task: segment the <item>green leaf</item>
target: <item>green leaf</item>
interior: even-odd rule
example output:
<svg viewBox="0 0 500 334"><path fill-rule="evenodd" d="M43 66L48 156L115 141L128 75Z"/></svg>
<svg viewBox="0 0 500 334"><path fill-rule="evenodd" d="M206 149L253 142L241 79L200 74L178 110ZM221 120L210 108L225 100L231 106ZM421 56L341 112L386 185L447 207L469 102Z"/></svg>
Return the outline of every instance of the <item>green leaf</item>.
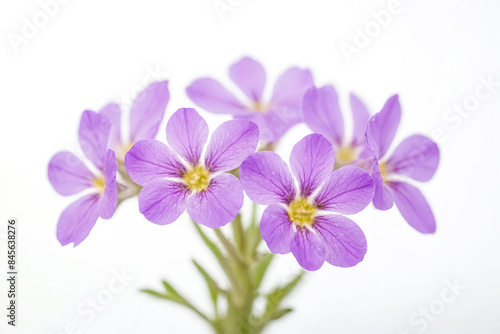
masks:
<svg viewBox="0 0 500 334"><path fill-rule="evenodd" d="M168 282L164 281L162 281L163 284L165 288L169 295L175 298L177 298L181 300L185 300L186 299L182 297Z"/></svg>
<svg viewBox="0 0 500 334"><path fill-rule="evenodd" d="M229 262L227 258L223 254L217 245L208 238L197 223L193 221L194 226L200 235L202 239L207 246L212 252L214 254L223 270L230 281L233 287L238 287L239 283L235 276L234 277L233 271Z"/></svg>
<svg viewBox="0 0 500 334"><path fill-rule="evenodd" d="M170 301L175 302L182 305L185 305L185 302L183 300L176 297L171 296L167 294L161 293L153 290L147 289L143 289L139 291L161 299L165 299Z"/></svg>
<svg viewBox="0 0 500 334"><path fill-rule="evenodd" d="M259 287L268 268L271 262L274 257L274 253L268 253L263 255L262 255L260 259L256 265L253 269L251 274L252 276L252 281L254 285L256 291Z"/></svg>
<svg viewBox="0 0 500 334"><path fill-rule="evenodd" d="M162 282L166 290L166 293L162 293L152 290L148 289L144 289L140 290L140 291L148 294L155 297L168 300L177 303L186 307L193 311L206 321L212 324L211 320L183 297L168 283L168 282L164 281Z"/></svg>
<svg viewBox="0 0 500 334"><path fill-rule="evenodd" d="M193 222L196 229L204 242L212 252L215 256L221 265L224 266L225 264L225 258L224 256L216 244L209 239L198 225L196 222Z"/></svg>
<svg viewBox="0 0 500 334"><path fill-rule="evenodd" d="M267 300L266 309L264 313L264 318L268 319L272 317L278 309L280 305L283 300L298 284L302 278L305 272L301 272L293 279L283 287L279 287L275 289L267 296Z"/></svg>
<svg viewBox="0 0 500 334"><path fill-rule="evenodd" d="M155 297L159 298L166 299L167 296L163 294L153 290L147 289L141 289L140 291L144 293L149 294Z"/></svg>
<svg viewBox="0 0 500 334"><path fill-rule="evenodd" d="M270 321L279 319L289 313L293 311L294 310L290 308L286 308L284 309L280 309L276 310L269 320L271 320Z"/></svg>
<svg viewBox="0 0 500 334"><path fill-rule="evenodd" d="M196 267L200 273L204 278L207 284L210 294L212 300L215 308L217 308L218 292L218 287L215 281L206 271L206 270L193 259L193 262Z"/></svg>

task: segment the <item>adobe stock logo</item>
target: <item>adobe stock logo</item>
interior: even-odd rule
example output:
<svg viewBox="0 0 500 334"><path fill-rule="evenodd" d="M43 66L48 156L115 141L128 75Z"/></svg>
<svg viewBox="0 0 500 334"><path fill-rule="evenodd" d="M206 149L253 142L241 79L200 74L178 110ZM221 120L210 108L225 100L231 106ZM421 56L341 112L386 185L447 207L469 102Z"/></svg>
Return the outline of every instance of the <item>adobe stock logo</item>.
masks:
<svg viewBox="0 0 500 334"><path fill-rule="evenodd" d="M475 88L474 91L460 100L451 107L444 111L442 118L442 123L432 131L431 136L433 140L440 144L444 143L452 132L460 127L464 122L468 118L480 109L481 105L494 96L500 87L500 82L498 78L494 78L492 73L486 76L482 75L477 77L478 83Z"/></svg>
<svg viewBox="0 0 500 334"><path fill-rule="evenodd" d="M129 275L123 267L121 271L113 270L111 272L113 276L108 282L106 286L93 295L86 298L86 300L78 305L76 309L76 313L79 319L75 321L70 321L67 323L59 330L55 333L51 331L51 334L79 334L88 333L84 330L85 325L91 323L97 316L100 313L107 309L117 295L123 292L125 289L134 278L135 277Z"/></svg>
<svg viewBox="0 0 500 334"><path fill-rule="evenodd" d="M457 279L454 279L453 282L446 280L444 282L445 287L441 291L438 297L431 300L427 305L419 307L417 311L411 314L409 318L409 324L414 327L417 333L421 333L427 330L430 324L438 319L439 316L444 313L449 306L454 303L467 287L459 283ZM401 334L410 334L410 330L398 333Z"/></svg>
<svg viewBox="0 0 500 334"><path fill-rule="evenodd" d="M347 62L351 64L353 55L359 55L363 49L369 46L373 39L380 35L383 29L391 23L393 16L398 14L403 10L399 0L391 0L387 5L387 9L381 9L377 11L373 10L369 13L373 20L368 21L364 26L363 29L358 26L354 28L354 35L352 44L342 41L339 46Z"/></svg>
<svg viewBox="0 0 500 334"><path fill-rule="evenodd" d="M214 1L213 1L212 5L219 17L219 19L223 21L227 12L231 12L235 10L242 2L244 0L216 0Z"/></svg>
<svg viewBox="0 0 500 334"><path fill-rule="evenodd" d="M36 37L41 29L45 27L49 22L53 18L59 13L61 6L67 4L70 0L40 0L38 3L40 9L33 13L30 18L24 16L21 18L22 24L20 33L8 32L7 37L15 53L19 53L20 46L28 44L30 40Z"/></svg>

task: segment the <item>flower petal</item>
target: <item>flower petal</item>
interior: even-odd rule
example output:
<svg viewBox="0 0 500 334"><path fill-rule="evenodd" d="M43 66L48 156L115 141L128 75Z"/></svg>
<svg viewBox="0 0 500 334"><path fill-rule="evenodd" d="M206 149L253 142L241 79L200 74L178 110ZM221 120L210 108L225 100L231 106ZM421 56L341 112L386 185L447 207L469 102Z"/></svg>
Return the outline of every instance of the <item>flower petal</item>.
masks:
<svg viewBox="0 0 500 334"><path fill-rule="evenodd" d="M179 160L176 154L164 144L153 139L143 140L136 142L125 156L125 165L128 173L132 180L137 184L144 185L152 180L167 177L182 177L185 171L185 167Z"/></svg>
<svg viewBox="0 0 500 334"><path fill-rule="evenodd" d="M299 182L300 196L307 197L313 193L320 184L331 174L334 167L335 159L333 147L329 141L319 134L312 134L305 137L296 144L293 148L290 157L290 167L295 177Z"/></svg>
<svg viewBox="0 0 500 334"><path fill-rule="evenodd" d="M102 171L104 167L105 154L107 150L111 127L111 123L106 116L87 110L82 115L79 128L79 138L81 147L84 154L88 159L94 163L94 165Z"/></svg>
<svg viewBox="0 0 500 334"><path fill-rule="evenodd" d="M259 136L258 126L253 122L245 120L232 120L223 123L214 131L208 144L205 162L206 167L212 172L227 171L237 168L250 154L254 153L257 147Z"/></svg>
<svg viewBox="0 0 500 334"><path fill-rule="evenodd" d="M303 98L305 93L313 84L313 80L311 72L309 70L297 68L290 68L281 75L277 80L274 86L271 101L271 106L285 106L295 111L299 116Z"/></svg>
<svg viewBox="0 0 500 334"><path fill-rule="evenodd" d="M344 214L354 214L363 210L372 200L374 192L374 183L371 176L359 167L346 166L331 173L331 174L314 200L314 205L323 210L333 211Z"/></svg>
<svg viewBox="0 0 500 334"><path fill-rule="evenodd" d="M198 113L195 109L189 108L181 108L174 113L169 119L166 130L167 139L169 146L173 149L187 161L195 166L198 163L207 140L209 131L207 123Z"/></svg>
<svg viewBox="0 0 500 334"><path fill-rule="evenodd" d="M48 170L48 178L55 190L60 194L66 196L72 195L92 186L92 181L94 176L80 159L72 153L68 152L59 152L53 156L49 163Z"/></svg>
<svg viewBox="0 0 500 334"><path fill-rule="evenodd" d="M154 82L148 86L135 98L130 111L130 139L132 143L143 139L151 139L155 137L158 131L159 126L163 118L169 99L168 81Z"/></svg>
<svg viewBox="0 0 500 334"><path fill-rule="evenodd" d="M104 193L102 194L99 206L99 214L101 218L108 219L112 217L117 207L117 184L116 180L117 166L116 158L115 154L112 150L108 149L106 153L106 156L104 172L105 186Z"/></svg>
<svg viewBox="0 0 500 334"><path fill-rule="evenodd" d="M163 179L159 179L149 183L144 186L139 195L139 204L140 212L150 221L156 224L162 225L169 224L178 219L181 214L185 211L186 205L186 201L189 195L189 192L185 186L178 182Z"/></svg>
<svg viewBox="0 0 500 334"><path fill-rule="evenodd" d="M326 261L333 265L341 267L351 267L362 261L367 251L367 242L364 234L357 224L348 218L338 215L327 215L317 217L313 227L316 231L319 237L323 240L323 244L325 248L325 253Z"/></svg>
<svg viewBox="0 0 500 334"><path fill-rule="evenodd" d="M112 103L107 105L99 111L99 114L103 115L109 119L111 126L108 144L108 148L116 149L121 143L121 111L120 106L114 103Z"/></svg>
<svg viewBox="0 0 500 334"><path fill-rule="evenodd" d="M195 194L188 199L187 208L187 212L196 223L212 228L219 228L234 220L243 205L244 196L242 187L239 181L233 174L223 173L214 178L211 182L207 190Z"/></svg>
<svg viewBox="0 0 500 334"><path fill-rule="evenodd" d="M352 145L355 146L364 145L366 141L365 133L366 131L366 126L369 119L370 115L366 107L358 97L351 93L350 97L350 101L351 109L353 117L353 132Z"/></svg>
<svg viewBox="0 0 500 334"><path fill-rule="evenodd" d="M366 135L367 143L374 153L376 157L380 159L386 152L393 140L399 124L401 115L401 108L397 94L388 99L381 111L371 117L368 121L366 131Z"/></svg>
<svg viewBox="0 0 500 334"><path fill-rule="evenodd" d="M374 190L373 203L375 207L380 210L388 210L393 206L394 202L392 192L392 190L385 184L380 172L378 161L375 160L372 166L371 175L374 182Z"/></svg>
<svg viewBox="0 0 500 334"><path fill-rule="evenodd" d="M273 152L267 151L253 153L240 165L240 180L247 195L256 203L266 205L281 203L285 204L289 204L295 197L296 192L293 177L286 163L282 160L280 156Z"/></svg>
<svg viewBox="0 0 500 334"><path fill-rule="evenodd" d="M63 246L73 242L75 246L79 245L89 234L96 222L99 216L98 211L100 195L96 194L91 194L83 197L71 204L62 212L57 225L57 238Z"/></svg>
<svg viewBox="0 0 500 334"><path fill-rule="evenodd" d="M415 180L424 182L430 180L434 174L439 163L440 154L437 144L425 136L419 135L414 135L405 139L397 146L392 155L387 162L387 165L391 167L391 172L407 176Z"/></svg>
<svg viewBox="0 0 500 334"><path fill-rule="evenodd" d="M243 92L251 101L260 101L263 93L266 81L266 75L265 70L261 64L253 59L245 56L244 58L232 65L229 69L229 76L231 79Z"/></svg>
<svg viewBox="0 0 500 334"><path fill-rule="evenodd" d="M285 106L274 106L273 108L264 113L255 112L248 116L242 117L240 118L245 118L257 124L259 128L260 140L265 143L274 142L278 141L289 129L301 121L300 115L297 110L289 108Z"/></svg>
<svg viewBox="0 0 500 334"><path fill-rule="evenodd" d="M265 210L262 216L260 227L261 237L266 243L270 251L274 253L285 254L290 252L291 241L293 237L294 233L287 211L281 205L270 205Z"/></svg>
<svg viewBox="0 0 500 334"><path fill-rule="evenodd" d="M241 102L221 84L216 80L209 78L203 78L195 81L188 87L186 89L186 93L193 102L200 107L208 111L213 113L237 115L248 115L250 112Z"/></svg>
<svg viewBox="0 0 500 334"><path fill-rule="evenodd" d="M299 229L293 236L291 244L291 251L300 265L305 269L311 271L319 270L325 261L325 251L324 246L316 234L306 229Z"/></svg>
<svg viewBox="0 0 500 334"><path fill-rule="evenodd" d="M411 226L420 232L427 234L436 232L436 223L431 208L422 194L416 187L404 182L391 182L390 186L393 191L394 197L394 201L401 214L408 223Z"/></svg>
<svg viewBox="0 0 500 334"><path fill-rule="evenodd" d="M305 123L315 132L321 134L327 138L332 144L341 145L344 137L344 125L341 111L339 105L337 93L332 86L325 86L318 89L315 87L310 88L305 94L304 97L302 113L302 117Z"/></svg>

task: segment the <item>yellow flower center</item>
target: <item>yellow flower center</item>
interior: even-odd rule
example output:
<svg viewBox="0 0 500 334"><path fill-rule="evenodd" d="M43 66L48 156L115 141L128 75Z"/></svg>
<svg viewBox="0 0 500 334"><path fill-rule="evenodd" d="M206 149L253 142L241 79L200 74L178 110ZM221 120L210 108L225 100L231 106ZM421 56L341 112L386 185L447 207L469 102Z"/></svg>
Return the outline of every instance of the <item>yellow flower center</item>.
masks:
<svg viewBox="0 0 500 334"><path fill-rule="evenodd" d="M93 181L94 186L98 189L98 192L103 193L105 189L105 181L104 177L96 177L98 178L94 178Z"/></svg>
<svg viewBox="0 0 500 334"><path fill-rule="evenodd" d="M359 154L359 149L349 145L347 146L343 146L336 150L335 163L335 169L337 169L345 166L354 161L358 158Z"/></svg>
<svg viewBox="0 0 500 334"><path fill-rule="evenodd" d="M316 208L311 204L304 198L299 198L290 204L288 214L291 221L300 226L303 227L307 225L312 225L314 221L315 214Z"/></svg>
<svg viewBox="0 0 500 334"><path fill-rule="evenodd" d="M200 192L205 190L208 188L209 180L209 176L210 174L208 170L201 166L196 166L185 173L183 177L186 184L189 189L195 191Z"/></svg>
<svg viewBox="0 0 500 334"><path fill-rule="evenodd" d="M268 111L269 107L269 105L260 101L253 101L248 108L249 110L257 112L264 113Z"/></svg>
<svg viewBox="0 0 500 334"><path fill-rule="evenodd" d="M379 163L379 167L380 173L383 179L383 182L386 183L387 183L387 179L389 172L387 164L384 161L383 163Z"/></svg>
<svg viewBox="0 0 500 334"><path fill-rule="evenodd" d="M117 160L121 160L123 161L125 156L132 147L135 144L133 143L127 143L129 144L124 144L119 146L116 151L116 154Z"/></svg>

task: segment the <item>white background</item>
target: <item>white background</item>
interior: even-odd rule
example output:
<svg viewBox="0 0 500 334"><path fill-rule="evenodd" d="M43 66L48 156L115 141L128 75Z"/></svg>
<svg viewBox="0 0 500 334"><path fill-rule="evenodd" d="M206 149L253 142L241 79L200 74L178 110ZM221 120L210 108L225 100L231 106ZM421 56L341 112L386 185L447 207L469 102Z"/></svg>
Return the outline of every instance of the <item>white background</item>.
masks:
<svg viewBox="0 0 500 334"><path fill-rule="evenodd" d="M1 35L0 90L0 229L2 236L1 267L4 272L6 219L13 216L19 218L19 327L9 330L2 310L0 333L70 333L64 328L73 321L83 333L209 333L209 328L191 313L175 305L152 299L137 292L143 287L161 288L161 278L167 278L205 311L211 306L204 285L189 260L195 256L220 278L220 273L186 217L169 226L155 226L140 215L136 198L123 203L110 221L100 220L87 239L78 247L60 247L54 232L60 212L76 198L59 197L47 180L47 164L52 155L61 150L78 151L77 128L82 110L97 110L111 100L127 105L127 96L135 94L144 82L152 82L149 72L159 72L158 77L170 80L171 99L158 138L163 141L165 120L179 107L192 106L183 91L194 78L209 75L227 83L227 67L244 55L253 56L265 65L270 83L289 66L310 67L319 86L330 83L337 87L347 116L348 92L355 91L375 113L389 96L399 92L404 113L396 142L413 133L431 134L438 127L448 136L440 145L442 161L433 180L419 186L433 207L438 226L436 235L422 236L407 225L395 208L383 213L370 207L354 218L366 233L370 248L363 262L351 270L325 265L319 272L311 273L285 304L297 310L268 328L267 333L455 333L500 333L499 211L500 86L456 127L442 119L447 110L473 96L481 75L500 81L499 5L497 1L462 0L458 1L401 0L401 11L348 64L339 47L341 42L353 43L356 27L362 28L373 19L370 12L387 8L389 1L289 1L243 0L221 20L212 6L212 0L182 1L69 1L16 53L8 38L8 33L21 34L24 16L30 20L41 8L37 1L2 1L0 8ZM113 271L123 269L135 278L90 322L75 310L89 298L96 297L113 278ZM417 326L409 320L421 308L438 305L448 280L467 287L432 320ZM280 257L266 279L265 288L284 281L300 268L291 254ZM279 150L287 160L292 145L308 130L300 125L285 136ZM213 129L226 118L201 111ZM4 278L0 279L0 306L6 303Z"/></svg>

